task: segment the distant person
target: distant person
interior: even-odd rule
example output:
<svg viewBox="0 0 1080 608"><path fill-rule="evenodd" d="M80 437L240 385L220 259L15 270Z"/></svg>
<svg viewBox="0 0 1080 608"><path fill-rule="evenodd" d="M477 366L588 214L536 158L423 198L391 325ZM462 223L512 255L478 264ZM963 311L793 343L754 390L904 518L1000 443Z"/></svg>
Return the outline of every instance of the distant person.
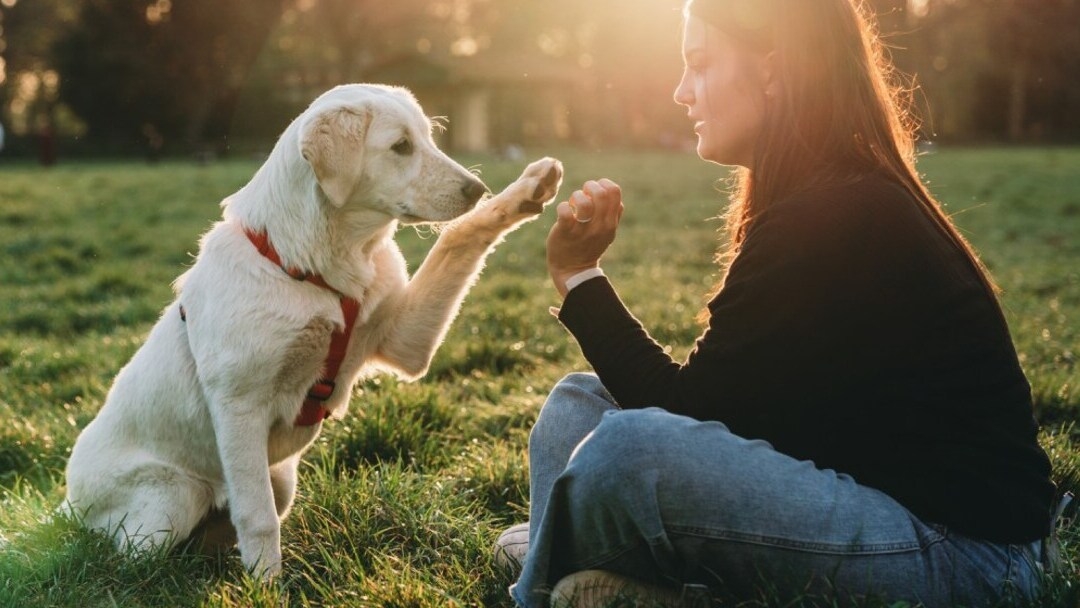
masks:
<svg viewBox="0 0 1080 608"><path fill-rule="evenodd" d="M689 0L682 34L685 69L674 100L688 110L702 160L739 167L729 220L726 276L708 302L706 328L685 362L674 361L626 308L598 263L613 240L623 212L622 193L611 180L589 181L561 205L547 242L547 267L563 302L558 317L573 335L596 373L566 376L551 392L530 435L530 521L505 532L495 546L499 560L525 562L511 594L520 606L536 608L559 598L577 597L577 606L601 606L627 591L670 604L689 593L746 601L770 588L780 601L808 597L843 603L866 596L936 606L987 606L1006 599L1031 599L1040 589L1055 490L1047 456L1038 444L1030 392L987 270L917 177L911 122L864 3L852 0Z"/></svg>
<svg viewBox="0 0 1080 608"><path fill-rule="evenodd" d="M2 123L0 123L0 152L2 152L4 148L5 138L5 133L4 128Z"/></svg>

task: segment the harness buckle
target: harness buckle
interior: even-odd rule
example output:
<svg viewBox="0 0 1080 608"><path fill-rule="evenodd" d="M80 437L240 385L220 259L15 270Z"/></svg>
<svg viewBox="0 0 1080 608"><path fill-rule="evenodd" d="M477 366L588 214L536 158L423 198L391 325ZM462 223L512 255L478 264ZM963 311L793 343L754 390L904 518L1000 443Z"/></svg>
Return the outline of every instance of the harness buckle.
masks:
<svg viewBox="0 0 1080 608"><path fill-rule="evenodd" d="M333 394L337 384L331 379L322 378L310 387L307 398L323 402L327 401Z"/></svg>
<svg viewBox="0 0 1080 608"><path fill-rule="evenodd" d="M288 268L284 266L281 266L282 270L286 272L290 277L298 281L304 282L309 280L312 275L299 269L295 268Z"/></svg>

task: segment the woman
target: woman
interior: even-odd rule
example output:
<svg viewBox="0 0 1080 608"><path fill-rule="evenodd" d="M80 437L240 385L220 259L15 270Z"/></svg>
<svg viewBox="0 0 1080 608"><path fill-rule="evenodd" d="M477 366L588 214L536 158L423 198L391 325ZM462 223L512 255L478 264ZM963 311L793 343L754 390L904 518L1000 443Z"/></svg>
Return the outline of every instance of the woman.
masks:
<svg viewBox="0 0 1080 608"><path fill-rule="evenodd" d="M708 304L708 327L684 363L673 362L627 310L598 264L614 237L623 208L619 187L609 180L589 181L562 205L548 239L548 271L564 300L559 314L597 373L569 375L550 394L530 437L531 524L506 531L497 548L506 557L524 557L524 568L511 594L520 605L532 608L572 594L590 606L628 589L667 601L693 590L729 597L885 598L934 606L981 605L1037 593L1053 492L1048 459L1037 443L1030 394L987 271L917 178L910 124L864 8L857 0L690 0L686 7L683 47L685 70L674 99L689 110L702 160L739 167L729 222L726 278Z"/></svg>

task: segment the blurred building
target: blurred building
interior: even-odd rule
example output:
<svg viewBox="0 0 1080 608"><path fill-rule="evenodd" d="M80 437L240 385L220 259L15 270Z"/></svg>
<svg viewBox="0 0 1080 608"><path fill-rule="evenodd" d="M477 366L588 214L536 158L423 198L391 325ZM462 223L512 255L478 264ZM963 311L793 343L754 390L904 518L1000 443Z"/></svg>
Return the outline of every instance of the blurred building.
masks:
<svg viewBox="0 0 1080 608"><path fill-rule="evenodd" d="M484 152L533 143L570 140L575 134L571 122L571 107L585 77L584 73L571 64L553 59L533 56L529 58L487 55L443 61L422 54L411 54L397 57L374 66L367 71L370 81L404 86L412 90L429 116L441 116L447 119L441 144L455 152Z"/></svg>

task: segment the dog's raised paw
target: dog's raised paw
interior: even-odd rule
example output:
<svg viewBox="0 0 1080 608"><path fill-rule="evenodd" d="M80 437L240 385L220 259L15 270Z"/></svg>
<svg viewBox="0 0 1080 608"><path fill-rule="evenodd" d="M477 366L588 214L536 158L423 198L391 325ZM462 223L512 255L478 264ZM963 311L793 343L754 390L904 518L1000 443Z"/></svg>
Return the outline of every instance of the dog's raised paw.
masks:
<svg viewBox="0 0 1080 608"><path fill-rule="evenodd" d="M553 161L549 166L546 173L541 177L531 197L531 201L543 201L552 199L556 194L562 178L562 167L560 161L553 159L549 159Z"/></svg>
<svg viewBox="0 0 1080 608"><path fill-rule="evenodd" d="M553 158L545 157L528 165L517 179L502 192L492 197L484 207L483 216L491 219L501 229L507 229L534 218L541 214L545 206L555 198L563 177L563 168L561 162Z"/></svg>
<svg viewBox="0 0 1080 608"><path fill-rule="evenodd" d="M522 174L522 179L534 180L526 199L519 208L521 212L541 213L544 205L554 199L562 182L563 174L563 166L559 160L550 157L546 157L530 164Z"/></svg>

